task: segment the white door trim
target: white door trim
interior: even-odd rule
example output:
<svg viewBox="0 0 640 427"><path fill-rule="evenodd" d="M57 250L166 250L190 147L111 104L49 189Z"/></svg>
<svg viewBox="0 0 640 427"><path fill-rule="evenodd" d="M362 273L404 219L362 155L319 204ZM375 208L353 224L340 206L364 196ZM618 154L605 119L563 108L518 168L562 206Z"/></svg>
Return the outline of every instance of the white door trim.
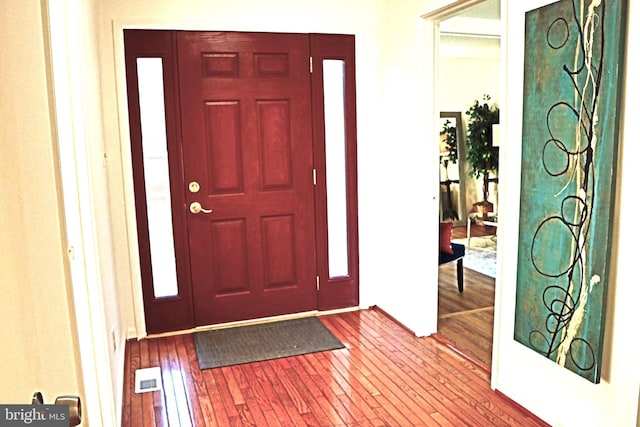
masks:
<svg viewBox="0 0 640 427"><path fill-rule="evenodd" d="M116 426L119 412L114 401L111 365L101 281L99 256L96 238L96 225L93 198L92 178L88 153L90 142L87 138L87 113L85 101L93 96L87 93L83 71L82 0L50 0L43 4L49 40L51 81L53 88L52 111L53 132L59 151L59 170L62 188L66 237L69 259L69 274L73 296L79 353L84 391L83 400L83 424Z"/></svg>
<svg viewBox="0 0 640 427"><path fill-rule="evenodd" d="M433 7L422 16L426 23L429 31L433 31L433 37L427 37L426 42L427 53L432 59L426 69L426 78L435 95L431 98L430 109L433 113L429 117L431 128L435 130L433 141L437 140L436 112L438 112L438 101L439 97L438 88L439 50L439 26L440 22L470 7L485 1L486 0L465 0L447 1L443 0L437 5ZM495 390L497 374L499 369L497 355L500 349L498 340L502 316L501 307L502 290L501 281L501 260L498 259L497 273L495 289L493 338L492 353L491 385ZM501 47L501 96L499 101L502 106L506 105L506 41L504 36L506 32L506 20L501 18L501 27L500 31L502 40ZM501 14L505 17L507 8L507 0L501 0ZM438 164L434 163L435 176L431 182L439 183L438 170ZM503 243L503 234L498 230L498 243L499 253ZM438 276L429 282L434 284L437 299L437 290ZM503 190L504 180L498 182L500 194L504 194ZM437 325L437 309L433 314ZM500 157L504 157L504 150L501 150ZM438 147L433 148L437 151Z"/></svg>

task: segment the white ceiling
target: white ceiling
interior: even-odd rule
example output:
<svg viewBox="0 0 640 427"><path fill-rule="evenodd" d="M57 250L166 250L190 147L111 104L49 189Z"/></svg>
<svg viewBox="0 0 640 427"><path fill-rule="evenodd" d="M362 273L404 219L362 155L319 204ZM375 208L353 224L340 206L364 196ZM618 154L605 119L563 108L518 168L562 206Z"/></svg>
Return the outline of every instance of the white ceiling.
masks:
<svg viewBox="0 0 640 427"><path fill-rule="evenodd" d="M485 37L499 37L500 25L500 0L487 0L461 12L454 16L440 22L441 35L460 36Z"/></svg>
<svg viewBox="0 0 640 427"><path fill-rule="evenodd" d="M462 12L456 16L459 17L489 19L500 20L500 0L487 0L483 2L471 7L466 9Z"/></svg>

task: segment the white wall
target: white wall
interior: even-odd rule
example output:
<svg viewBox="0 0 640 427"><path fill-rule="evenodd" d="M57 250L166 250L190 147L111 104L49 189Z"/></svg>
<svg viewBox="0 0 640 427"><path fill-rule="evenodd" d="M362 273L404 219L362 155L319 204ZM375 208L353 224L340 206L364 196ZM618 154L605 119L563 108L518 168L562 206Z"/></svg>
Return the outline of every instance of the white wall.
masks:
<svg viewBox="0 0 640 427"><path fill-rule="evenodd" d="M78 349L84 389L83 402L83 424L110 425L116 422L122 388L124 349L124 335L119 332L120 318L114 275L113 254L107 184L103 158L104 148L96 29L97 1L77 0L53 1L40 3L45 7L41 19L48 42L43 53L50 68L48 84L50 99L54 153L61 207L64 211L59 230L63 237L64 265L68 271L68 297L73 300L73 318L72 328Z"/></svg>
<svg viewBox="0 0 640 427"><path fill-rule="evenodd" d="M421 18L425 1L384 1L380 2L378 25L378 67L380 91L379 109L375 125L377 138L370 142L375 145L376 155L365 165L370 173L363 177L379 191L377 203L361 207L361 214L368 215L370 209L375 210L379 223L374 235L367 236L372 244L383 245L377 253L378 305L419 335L427 335L436 331L437 304L437 245L439 209L437 203L439 189L437 132L431 123L436 115L433 104L427 101L435 97L433 82L426 81L427 58L431 61L433 53L428 51L427 39L435 33Z"/></svg>
<svg viewBox="0 0 640 427"><path fill-rule="evenodd" d="M640 101L636 95L640 92L637 76L640 72L638 61L631 53L640 42L640 33L634 22L640 21L640 8L637 2L628 2L628 26L621 136L617 172L617 193L614 213L611 274L609 285L602 380L600 384L594 385L528 349L513 340L514 322L518 217L520 146L516 144L506 145L502 165L502 213L498 249L500 256L501 274L498 279L495 338L498 352L494 354L493 385L553 425L564 426L637 426L639 384L640 380L640 348L638 344L638 304L640 293L637 282L636 253L637 233L636 202L637 160L640 154L634 123L640 107ZM506 138L510 141L521 141L524 11L551 2L529 0L509 3L508 15L504 1L502 10L507 19L507 103L505 113Z"/></svg>
<svg viewBox="0 0 640 427"><path fill-rule="evenodd" d="M500 40L493 38L454 37L443 35L440 39L440 48L438 84L440 91L439 106L442 111L461 111L465 120L465 113L476 99L481 101L485 94L490 95L493 102L497 102L500 98L501 79L500 54ZM499 20L495 25L500 25Z"/></svg>
<svg viewBox="0 0 640 427"><path fill-rule="evenodd" d="M94 423L107 424L119 420L123 388L125 344L126 335L123 331L115 269L115 254L112 237L113 229L105 155L105 144L103 120L99 38L99 0L64 0L64 6L67 19L65 30L68 37L69 55L67 65L70 78L70 88L56 93L56 99L71 102L71 108L68 112L63 108L56 112L63 118L70 119L73 127L73 147L63 137L59 143L62 150L73 149L77 164L73 174L79 185L77 194L69 195L65 180L65 199L77 197L75 209L80 211L82 242L73 240L74 228L78 227L70 208L67 213L69 245L84 245L85 253L72 262L71 267L74 292L76 299L76 310L80 319L78 326L85 384L89 384L85 406ZM77 277L77 266L78 258L84 262L83 277ZM70 152L63 150L61 160L66 167ZM70 167L61 169L63 180L69 178ZM62 1L50 0L50 9L58 8ZM91 330L87 332L87 322L91 322Z"/></svg>
<svg viewBox="0 0 640 427"><path fill-rule="evenodd" d="M53 138L48 81L45 53L46 48L41 2L37 0L14 0L0 8L0 26L3 30L3 41L0 45L0 154L0 280L0 310L2 321L0 325L0 401L4 404L29 404L34 391L41 391L48 404L59 395L68 394L83 395L73 304L66 266L67 255L63 235L62 212L56 156L56 145Z"/></svg>

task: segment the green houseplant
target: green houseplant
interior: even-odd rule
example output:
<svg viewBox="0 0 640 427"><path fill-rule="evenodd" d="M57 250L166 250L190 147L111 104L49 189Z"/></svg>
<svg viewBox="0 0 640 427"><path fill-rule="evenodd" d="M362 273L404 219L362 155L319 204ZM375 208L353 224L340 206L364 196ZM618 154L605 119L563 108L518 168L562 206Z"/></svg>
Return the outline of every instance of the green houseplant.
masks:
<svg viewBox="0 0 640 427"><path fill-rule="evenodd" d="M440 133L441 139L441 152L447 153L444 157L448 159L452 163L456 163L458 159L458 151L456 129L455 125L447 118Z"/></svg>
<svg viewBox="0 0 640 427"><path fill-rule="evenodd" d="M441 184L446 185L447 202L442 211L443 219L451 218L454 220L459 220L459 216L453 205L451 188L451 184L458 181L451 181L449 177L449 163L456 164L458 159L457 130L452 120L446 119L440 132L440 161L444 168L444 177L440 176Z"/></svg>
<svg viewBox="0 0 640 427"><path fill-rule="evenodd" d="M483 201L474 204L475 210L483 213L490 212L494 209L492 205L488 200L489 174L492 172L496 173L498 169L498 163L499 151L498 147L493 146L493 124L499 124L499 110L495 104L489 105L491 99L489 95L484 95L482 103L476 100L465 114L468 116L467 129L467 149L466 158L470 165L469 176L476 179L483 178Z"/></svg>

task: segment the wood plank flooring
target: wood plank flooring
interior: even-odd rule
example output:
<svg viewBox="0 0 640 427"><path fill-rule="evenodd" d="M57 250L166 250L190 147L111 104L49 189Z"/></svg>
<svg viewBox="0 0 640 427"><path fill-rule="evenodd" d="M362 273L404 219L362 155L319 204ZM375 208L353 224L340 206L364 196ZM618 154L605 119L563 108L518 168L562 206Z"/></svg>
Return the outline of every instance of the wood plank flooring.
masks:
<svg viewBox="0 0 640 427"><path fill-rule="evenodd" d="M488 373L430 337L418 338L376 309L321 316L320 320L346 345L344 349L208 370L199 370L192 335L180 335L127 342L122 426L133 426L438 426L541 426L545 424L500 394L490 390ZM163 390L138 394L134 393L135 369L161 366Z"/></svg>
<svg viewBox="0 0 640 427"><path fill-rule="evenodd" d="M463 293L458 292L456 277L456 270L454 262L439 267L438 332L441 342L450 345L489 372L492 358L494 308L495 286L495 279L466 268L464 270L464 279L465 285ZM473 224L471 230L471 236L478 237L494 235L496 231L496 227L487 227ZM453 227L452 238L457 239L466 237L466 227Z"/></svg>
<svg viewBox="0 0 640 427"><path fill-rule="evenodd" d="M493 330L495 279L468 269L464 269L465 283L464 292L460 293L457 288L455 263L450 263L439 267L438 322L438 333L460 351L479 363L489 372L491 364Z"/></svg>

